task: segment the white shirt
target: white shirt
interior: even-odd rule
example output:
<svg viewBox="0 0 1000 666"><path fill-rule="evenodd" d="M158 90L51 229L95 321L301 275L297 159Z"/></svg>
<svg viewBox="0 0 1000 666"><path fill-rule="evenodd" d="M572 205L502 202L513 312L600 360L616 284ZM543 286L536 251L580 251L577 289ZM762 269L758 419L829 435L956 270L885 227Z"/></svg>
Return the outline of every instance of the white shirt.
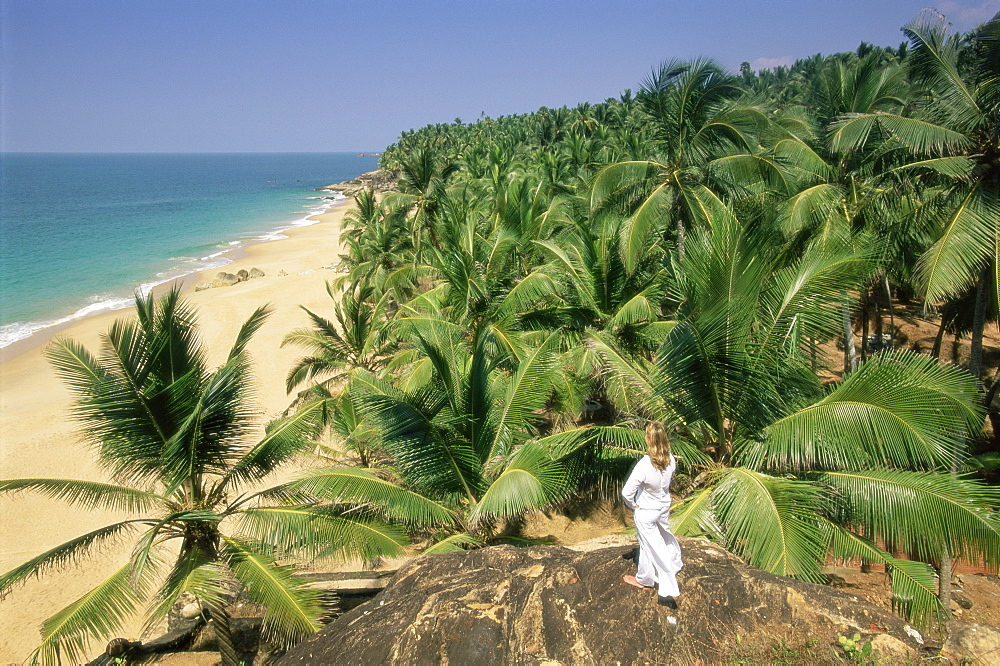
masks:
<svg viewBox="0 0 1000 666"><path fill-rule="evenodd" d="M627 506L632 509L668 509L671 502L669 489L673 473L676 468L676 462L673 456L670 457L670 462L667 468L661 471L654 467L649 456L645 455L634 467L622 491L622 495Z"/></svg>

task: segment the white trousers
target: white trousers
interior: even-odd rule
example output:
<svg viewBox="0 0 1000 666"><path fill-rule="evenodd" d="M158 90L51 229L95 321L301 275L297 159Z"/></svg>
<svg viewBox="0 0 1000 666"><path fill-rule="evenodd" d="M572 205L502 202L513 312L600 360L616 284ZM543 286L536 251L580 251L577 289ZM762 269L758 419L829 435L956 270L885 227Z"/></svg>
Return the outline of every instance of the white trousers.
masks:
<svg viewBox="0 0 1000 666"><path fill-rule="evenodd" d="M663 509L635 509L634 520L640 548L636 581L647 587L657 587L659 596L664 597L675 597L680 594L675 574L682 569L681 550L676 538L669 530L668 518L669 506Z"/></svg>

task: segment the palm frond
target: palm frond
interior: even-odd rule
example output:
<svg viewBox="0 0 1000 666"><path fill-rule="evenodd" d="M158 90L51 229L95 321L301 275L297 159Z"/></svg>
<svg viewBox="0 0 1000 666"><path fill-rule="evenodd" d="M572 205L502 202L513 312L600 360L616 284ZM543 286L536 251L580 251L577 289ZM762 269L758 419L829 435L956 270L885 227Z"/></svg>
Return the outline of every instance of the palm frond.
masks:
<svg viewBox="0 0 1000 666"><path fill-rule="evenodd" d="M509 518L518 515L527 509L543 507L557 499L566 491L565 474L561 466L549 456L545 449L533 443L527 443L516 452L500 474L492 483L469 514L469 519L474 523L484 518L492 517Z"/></svg>
<svg viewBox="0 0 1000 666"><path fill-rule="evenodd" d="M224 537L225 556L233 573L243 586L248 597L266 609L262 630L264 636L278 644L290 644L314 633L319 629L322 610L318 591L309 588L306 580L294 576L292 567L275 565L270 551L247 542L230 537Z"/></svg>
<svg viewBox="0 0 1000 666"><path fill-rule="evenodd" d="M873 470L869 471L831 471L819 475L817 482L835 489L844 504L842 522L864 529L864 534L885 544L888 549L905 551L912 557L925 561L935 561L945 548L956 558L993 567L1000 563L1000 516L994 508L1000 504L1000 491L970 480L962 480L942 472L916 472L904 470Z"/></svg>
<svg viewBox="0 0 1000 666"><path fill-rule="evenodd" d="M138 521L130 520L108 525L80 536L47 551L33 558L0 576L0 599L6 596L14 586L24 582L27 578L73 563L86 556L94 549L116 539L133 530Z"/></svg>
<svg viewBox="0 0 1000 666"><path fill-rule="evenodd" d="M149 630L169 614L182 594L187 593L193 594L205 607L211 608L224 605L233 589L233 576L227 567L197 547L180 556L174 563L163 584L157 592L150 605L144 630Z"/></svg>
<svg viewBox="0 0 1000 666"><path fill-rule="evenodd" d="M927 627L933 619L940 621L946 618L946 611L942 607L936 592L937 578L932 567L922 562L898 559L857 534L832 523L827 523L830 530L833 556L839 558L860 558L870 562L876 562L884 564L890 576L893 610L920 627Z"/></svg>
<svg viewBox="0 0 1000 666"><path fill-rule="evenodd" d="M609 397L620 411L642 414L654 411L656 388L653 378L654 373L639 359L629 358L608 335L596 332L588 332L584 342L601 358L606 371L602 378Z"/></svg>
<svg viewBox="0 0 1000 666"><path fill-rule="evenodd" d="M280 464L303 449L322 426L324 415L329 406L325 399L318 399L303 405L293 416L273 422L267 427L265 436L241 458L233 464L214 489L213 493L223 492L231 483L241 483L255 480L267 475Z"/></svg>
<svg viewBox="0 0 1000 666"><path fill-rule="evenodd" d="M258 307L242 325L231 348L228 359L230 360L242 354L252 337L263 325L272 313L272 310L268 304L263 306Z"/></svg>
<svg viewBox="0 0 1000 666"><path fill-rule="evenodd" d="M658 186L642 203L620 228L619 239L619 249L621 258L628 274L634 273L641 260L649 250L651 245L651 235L658 226L663 227L668 219L668 212L677 195L677 182L668 182ZM691 195L687 189L680 189L680 194ZM701 205L701 200L696 196L691 197Z"/></svg>
<svg viewBox="0 0 1000 666"><path fill-rule="evenodd" d="M505 394L499 404L489 412L490 432L491 437L477 448L481 451L488 451L486 458L508 454L515 443L517 433L524 433L537 418L537 412L542 408L551 391L554 367L559 339L559 333L553 333L518 365L517 369L507 385Z"/></svg>
<svg viewBox="0 0 1000 666"><path fill-rule="evenodd" d="M742 468L730 468L723 473L712 494L717 517L725 532L727 548L744 557L754 566L779 575L789 576L815 582L821 582L820 566L827 550L827 542L817 520L817 511L822 503L822 498L818 487L803 481L768 476Z"/></svg>
<svg viewBox="0 0 1000 666"><path fill-rule="evenodd" d="M875 355L820 401L776 421L766 429L766 439L746 451L747 460L756 460L766 468L788 470L815 469L862 469L877 466L926 469L938 466L950 467L965 444L965 438L979 418L975 397L977 390L976 382L960 368L939 363L934 359L905 351Z"/></svg>
<svg viewBox="0 0 1000 666"><path fill-rule="evenodd" d="M241 537L276 549L274 555L293 555L310 560L331 558L346 560L353 558L367 560L401 555L406 542L405 534L399 526L386 524L377 518L374 511L360 511L366 507L348 507L321 505L277 506L248 508L240 512L238 517Z"/></svg>
<svg viewBox="0 0 1000 666"><path fill-rule="evenodd" d="M978 271L989 262L997 263L999 258L996 241L1000 216L1000 204L985 192L982 183L978 183L962 194L961 199L948 211L940 237L918 261L915 274L917 284L926 299L932 301L959 294L978 278Z"/></svg>
<svg viewBox="0 0 1000 666"><path fill-rule="evenodd" d="M423 551L420 555L429 555L456 552L472 548L477 548L485 545L479 538L467 533L460 533L451 535L435 543Z"/></svg>
<svg viewBox="0 0 1000 666"><path fill-rule="evenodd" d="M456 517L452 511L435 501L381 477L366 469L349 467L340 467L315 470L308 472L301 478L286 485L291 491L302 491L335 503L364 504L374 505L378 511L393 521L408 525L421 526L450 525L455 523Z"/></svg>
<svg viewBox="0 0 1000 666"><path fill-rule="evenodd" d="M671 531L678 536L705 537L722 541L724 533L714 514L713 497L714 487L707 486L697 490L672 506L670 513L670 523Z"/></svg>
<svg viewBox="0 0 1000 666"><path fill-rule="evenodd" d="M122 623L143 601L148 587L149 580L136 580L132 575L131 564L129 563L115 571L112 575L78 599L46 620L41 627L42 642L30 656L31 663L50 664L59 664L64 662L81 663L86 659L86 650L92 640L105 639L116 631Z"/></svg>
<svg viewBox="0 0 1000 666"><path fill-rule="evenodd" d="M101 508L132 513L139 511L149 510L168 502L167 498L155 493L120 485L68 479L49 479L29 478L4 480L0 481L0 493L13 493L32 491L47 497L91 509Z"/></svg>
<svg viewBox="0 0 1000 666"><path fill-rule="evenodd" d="M964 134L920 119L882 112L875 113L850 113L844 115L830 126L829 146L836 153L846 153L864 150L870 139L883 141L890 137L896 138L906 147L920 154L928 154L961 147L968 142Z"/></svg>

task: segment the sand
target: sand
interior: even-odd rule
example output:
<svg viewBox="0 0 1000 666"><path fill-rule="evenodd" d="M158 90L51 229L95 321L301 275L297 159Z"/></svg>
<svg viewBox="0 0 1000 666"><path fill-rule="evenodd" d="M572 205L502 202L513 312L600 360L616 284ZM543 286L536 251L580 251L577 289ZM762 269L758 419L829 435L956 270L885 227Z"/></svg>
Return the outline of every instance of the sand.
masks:
<svg viewBox="0 0 1000 666"><path fill-rule="evenodd" d="M247 247L232 265L187 277L184 281L185 299L198 310L201 335L213 366L222 363L240 325L259 306L269 302L275 312L250 344L261 425L281 415L291 401L284 389L285 374L302 352L294 347L279 347L284 334L309 322L300 305L328 315L333 313L325 282L337 277L331 266L339 262L339 226L347 206L316 216L317 224L286 230L287 238ZM79 424L70 417L71 396L42 354L45 344L54 336L71 337L96 352L102 334L116 318L132 316L132 310L122 310L85 319L46 337L44 332L27 342L0 350L0 478L43 477L107 481L87 445L80 441ZM123 545L80 562L76 567L52 572L13 591L0 605L0 664L23 661L39 641L39 623L100 582L125 561L129 550ZM31 494L0 498L0 571L5 572L47 549L120 518L110 512L81 510ZM210 282L220 270L231 272L260 267L266 276L231 286L194 291L195 285ZM139 625L131 624L118 635L138 639ZM94 654L103 650L103 643L93 643Z"/></svg>

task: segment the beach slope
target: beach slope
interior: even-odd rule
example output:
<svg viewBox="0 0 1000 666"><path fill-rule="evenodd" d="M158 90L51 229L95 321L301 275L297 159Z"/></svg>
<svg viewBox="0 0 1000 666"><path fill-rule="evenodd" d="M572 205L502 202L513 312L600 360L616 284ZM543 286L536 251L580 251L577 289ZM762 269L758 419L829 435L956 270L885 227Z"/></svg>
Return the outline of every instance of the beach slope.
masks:
<svg viewBox="0 0 1000 666"><path fill-rule="evenodd" d="M210 283L220 268L184 279L185 299L199 312L200 332L212 366L222 364L241 323L259 306L270 303L274 313L250 344L260 426L282 414L291 401L284 388L284 379L292 363L303 353L294 347L279 347L286 332L309 323L300 305L326 315L333 314L325 283L337 276L333 268L340 260L339 230L347 205L315 217L316 224L285 230L286 238L249 246L224 271L258 268L266 275L230 286L195 291L195 285ZM46 337L32 339L0 356L0 478L48 477L108 481L80 434L80 426L71 416L72 397L43 356L44 345L55 335L73 338L95 353L99 348L101 335L116 318L132 316L133 310L122 310L85 319ZM0 605L0 663L20 662L39 642L39 623L99 583L128 557L128 543L115 551L102 552L64 571L54 572L13 591ZM80 510L30 494L0 498L0 570L5 572L48 549L119 518L108 512ZM141 626L138 620L119 634L137 640ZM105 646L94 644L95 655Z"/></svg>

